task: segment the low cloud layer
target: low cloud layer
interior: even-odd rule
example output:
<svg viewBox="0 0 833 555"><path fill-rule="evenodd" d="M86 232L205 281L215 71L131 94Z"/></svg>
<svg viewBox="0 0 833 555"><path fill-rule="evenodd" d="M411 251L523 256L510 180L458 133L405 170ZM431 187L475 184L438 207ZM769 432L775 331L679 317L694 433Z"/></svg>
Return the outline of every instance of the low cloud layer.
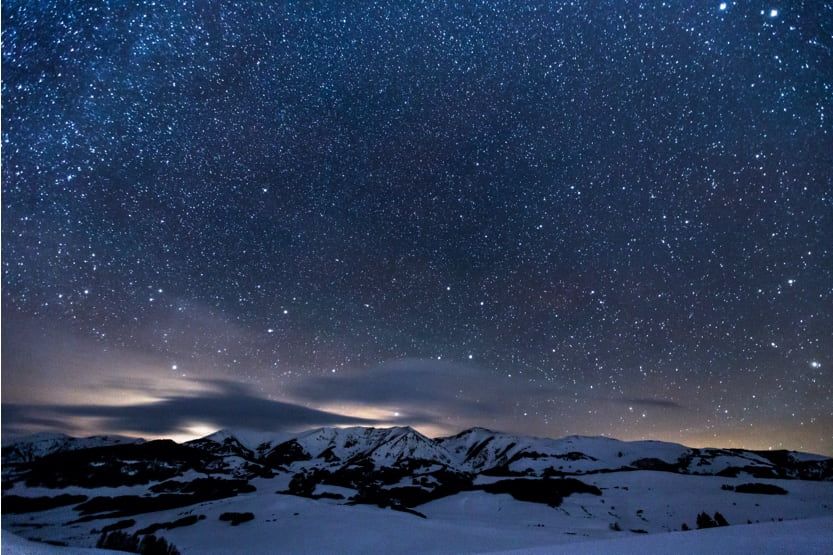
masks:
<svg viewBox="0 0 833 555"><path fill-rule="evenodd" d="M332 376L308 378L295 384L290 390L291 397L319 404L342 403L385 407L400 414L402 418L417 424L422 423L454 429L475 425L505 427L524 413L523 407L542 405L553 400L562 405L573 404L576 397L554 384L495 374L471 364L424 359L408 358L392 361L369 369ZM684 406L672 400L644 397L606 397L593 394L581 396L584 402L596 405L627 405L645 409L669 411L683 411Z"/></svg>
<svg viewBox="0 0 833 555"><path fill-rule="evenodd" d="M577 392L565 385L492 371L468 362L410 358L394 360L369 368L351 368L337 373L297 374L270 390L256 392L246 384L229 379L217 370L202 371L199 376L171 370L171 360L148 352L103 349L97 343L53 330L21 325L14 334L4 329L4 342L17 348L3 354L3 431L7 437L46 429L74 434L117 433L155 437L190 437L219 428L241 428L274 431L291 431L326 425L411 425L430 435L450 434L474 425L537 435L560 435L568 433L606 433L608 429L598 414L630 414L629 408L676 417L670 425L682 427L686 409L673 400L635 396L611 397L588 391ZM192 361L186 366L203 368L201 363Z"/></svg>
<svg viewBox="0 0 833 555"><path fill-rule="evenodd" d="M316 402L359 402L371 405L404 406L427 408L441 406L445 409L453 408L462 414L476 414L484 410L484 405L490 405L498 400L501 380L487 375L473 366L427 359L402 359L383 364L369 369L336 375L306 379L296 384L290 391L294 396Z"/></svg>
<svg viewBox="0 0 833 555"><path fill-rule="evenodd" d="M614 398L610 400L618 403L642 407L649 407L667 409L682 410L686 408L679 403L671 400L651 398Z"/></svg>
<svg viewBox="0 0 833 555"><path fill-rule="evenodd" d="M111 432L131 432L156 436L174 435L185 432L196 423L217 428L240 428L277 431L302 429L310 426L354 424L358 425L373 423L367 419L314 409L288 402L271 400L258 396L239 384L231 382L216 380L208 383L211 387L205 391L189 394L177 394L165 397L155 402L126 405L62 405L54 406L11 404L3 404L3 421L15 426L48 425L52 427L61 423L68 425L67 419L96 419L101 430Z"/></svg>

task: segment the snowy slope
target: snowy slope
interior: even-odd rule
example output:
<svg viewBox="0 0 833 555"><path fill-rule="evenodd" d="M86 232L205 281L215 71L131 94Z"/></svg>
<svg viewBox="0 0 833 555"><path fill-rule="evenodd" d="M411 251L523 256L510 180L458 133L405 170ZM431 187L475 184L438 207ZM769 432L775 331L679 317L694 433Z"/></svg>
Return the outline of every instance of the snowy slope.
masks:
<svg viewBox="0 0 833 555"><path fill-rule="evenodd" d="M344 464L364 460L372 462L376 467L393 466L406 461L425 460L448 466L454 465L450 455L443 447L433 440L408 427L379 428L361 427L350 427L346 428L320 428L299 435L275 447L280 449L290 442L302 449L305 458L320 460L319 464L330 463ZM311 466L305 463L300 466Z"/></svg>
<svg viewBox="0 0 833 555"><path fill-rule="evenodd" d="M181 445L170 441L131 442L106 438L73 439L62 436L31 437L25 448L4 451L15 463L4 461L2 529L24 537L82 547L94 546L105 526L119 525L128 536L149 527L185 553L298 552L472 553L518 549L555 549L558 545L611 540L610 550L630 536L650 549L644 538L695 527L699 513L721 513L731 526L833 516L833 484L830 459L801 453L688 448L674 443L650 441L627 442L600 437L533 438L475 428L447 438L431 439L407 427L383 428L321 428L297 434L270 434L223 431ZM219 518L225 512L252 513L252 520L234 527ZM685 542L698 542L719 532L686 532ZM727 546L740 540L740 532L727 535ZM37 458L40 453L66 453L58 457ZM33 462L21 461L21 453L36 458Z"/></svg>
<svg viewBox="0 0 833 555"><path fill-rule="evenodd" d="M0 544L2 555L124 555L124 551L112 551L108 549L97 549L86 547L61 547L44 543L30 541L8 531L4 530L0 538Z"/></svg>
<svg viewBox="0 0 833 555"><path fill-rule="evenodd" d="M291 439L295 435L285 432L266 432L254 430L220 430L200 439L213 441L221 444L230 438L235 440L240 443L243 447L256 454L262 454L273 448L277 445Z"/></svg>
<svg viewBox="0 0 833 555"><path fill-rule="evenodd" d="M726 555L745 555L753 553L757 555L829 555L833 550L833 518L810 519L718 528L685 532L677 532L637 536L564 545L555 545L490 553L497 555L641 555L648 553L673 553L677 555L700 555L710 553Z"/></svg>
<svg viewBox="0 0 833 555"><path fill-rule="evenodd" d="M671 464L691 452L689 448L677 444L653 441L626 442L603 437L570 436L559 439L539 438L502 433L480 428L472 428L454 436L436 440L456 456L459 462L475 472L504 467L517 473L530 469L538 473L547 467L566 472L588 472L596 470L621 468L641 459L654 458Z"/></svg>
<svg viewBox="0 0 833 555"><path fill-rule="evenodd" d="M797 474L796 466L822 465L831 459L822 456L793 452L779 452L788 464L780 468L773 460L759 453L738 449L729 450L712 448L696 449L673 443L657 441L625 441L604 437L572 436L556 439L521 436L497 432L482 428L472 428L453 436L435 440L450 452L459 466L473 472L540 475L547 471L553 474L579 474L628 468L665 470L695 474L716 474L732 469L757 469L765 474L793 476Z"/></svg>
<svg viewBox="0 0 833 555"><path fill-rule="evenodd" d="M238 458L242 460L255 460L257 456L254 451L246 446L232 433L227 431L222 430L210 435L202 438L186 442L184 445L200 449L206 452L222 457L231 457Z"/></svg>
<svg viewBox="0 0 833 555"><path fill-rule="evenodd" d="M31 541L4 530L0 538L0 543L2 555L123 555L124 552L90 548L68 547L62 547Z"/></svg>
<svg viewBox="0 0 833 555"><path fill-rule="evenodd" d="M83 438L75 438L61 433L39 433L14 439L2 447L3 463L29 462L41 457L55 453L103 446L140 443L143 439L113 435L102 435Z"/></svg>
<svg viewBox="0 0 833 555"><path fill-rule="evenodd" d="M382 536L377 529L369 528L363 538L347 529L363 522L348 516L335 528L344 533L335 535L341 539L347 538L336 551L342 553L378 552L384 548L389 553L490 553L494 555L599 555L642 555L650 553L674 553L678 555L699 555L707 553L720 553L726 555L745 555L751 553L762 555L828 555L833 549L833 517L725 527L714 529L644 535L631 535L588 541L546 544L516 549L504 549L508 545L521 545L525 540L519 536L494 537L487 529L482 531L438 525L429 529L420 529L412 536L407 532L408 522L400 519L384 522L392 533ZM311 532L305 525L311 521L298 519L299 527L281 538L288 541L283 545L263 534L254 532L255 541L242 544L239 550L218 548L224 535L234 530L219 527L204 532L215 547L204 553L241 553L244 548L250 553L266 553L280 551L299 553L321 552L318 547L333 548L335 544L321 545L312 537L307 541L301 534ZM2 538L2 555L108 555L122 552L82 548L58 547L29 541L4 531ZM184 536L179 541L186 553L190 551ZM406 533L405 539L396 539L395 533ZM440 538L450 538L438 548ZM372 519L374 515L364 515Z"/></svg>
<svg viewBox="0 0 833 555"><path fill-rule="evenodd" d="M316 500L274 493L276 479L254 479L255 492L180 508L132 516L131 532L156 523L171 522L193 514L205 517L191 525L159 532L184 554L219 553L474 553L525 548L543 548L552 551L558 544L578 548L580 543L648 537L679 530L684 521L692 525L698 511L721 511L732 525L723 530L742 529L733 535L738 542L743 538L746 520L768 522L826 515L827 522L833 522L833 483L786 480L772 481L791 490L788 496L747 495L723 491L720 486L728 479L644 471L593 475L593 479L604 489L602 497L583 494L568 497L562 506L554 509L542 504L517 501L508 495L491 495L484 492L466 492L433 501L418 508L427 518L366 505L349 506L330 500ZM70 506L41 513L4 516L3 527L22 535L35 534L42 538L85 546L92 546L100 534L93 532L122 518L99 519L66 526L77 515ZM218 519L222 512L252 512L254 520L234 527ZM696 542L701 533L693 531L678 535L687 542ZM621 533L609 528L614 521L621 523ZM630 529L645 529L649 535L636 534ZM826 529L826 539L833 537L833 528ZM32 524L45 525L33 530Z"/></svg>

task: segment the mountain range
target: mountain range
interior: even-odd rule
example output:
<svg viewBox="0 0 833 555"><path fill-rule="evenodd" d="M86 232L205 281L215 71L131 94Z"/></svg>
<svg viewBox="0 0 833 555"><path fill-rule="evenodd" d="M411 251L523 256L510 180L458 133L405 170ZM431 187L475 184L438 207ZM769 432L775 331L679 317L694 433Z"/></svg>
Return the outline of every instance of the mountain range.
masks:
<svg viewBox="0 0 833 555"><path fill-rule="evenodd" d="M558 537L581 534L589 527L601 534L657 532L709 526L702 513L714 524L763 521L833 514L833 458L799 452L687 447L679 444L656 441L622 441L605 437L568 436L556 440L471 428L449 437L430 438L411 428L346 427L277 434L224 430L184 443L113 436L74 438L59 434L37 434L3 445L3 529L26 538L74 546L130 546L151 537L167 538L180 549L193 544L197 553L214 546L200 545L202 535L187 534L184 529L197 530L212 507L257 507L260 513L280 502L293 509L314 503L315 511L354 511L347 519L363 518L371 508L382 522L393 512L423 522L457 522L466 529L485 519L494 526L515 527L511 514L519 513L524 523L534 513L544 529L556 510L559 514ZM247 520L264 519L254 511L226 511L228 521L244 527ZM687 511L675 496L680 491L702 504ZM463 551L480 549L476 541L459 547ZM649 513L658 496L666 505ZM709 489L705 499L697 492L700 487Z"/></svg>

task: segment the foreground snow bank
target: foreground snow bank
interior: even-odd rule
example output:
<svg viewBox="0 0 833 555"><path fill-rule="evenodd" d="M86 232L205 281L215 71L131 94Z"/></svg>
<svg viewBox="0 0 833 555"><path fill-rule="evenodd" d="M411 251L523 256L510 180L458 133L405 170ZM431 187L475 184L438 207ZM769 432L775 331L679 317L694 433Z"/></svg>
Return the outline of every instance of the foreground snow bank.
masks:
<svg viewBox="0 0 833 555"><path fill-rule="evenodd" d="M719 553L723 555L771 554L814 555L830 555L833 551L833 518L821 518L747 525L740 525L685 532L676 532L624 537L610 540L591 541L493 553L493 555L592 555L600 554L611 555L643 555L655 553L673 553L677 555L700 555L706 553Z"/></svg>
<svg viewBox="0 0 833 555"><path fill-rule="evenodd" d="M833 551L833 518L820 518L747 525L739 525L712 529L633 536L604 540L579 541L574 543L542 546L512 551L487 552L493 555L640 555L673 553L677 555L698 555L706 553L719 553L723 555L771 554L812 555L830 555ZM2 537L2 555L104 555L121 553L115 551L53 546L27 540L4 530ZM364 531L356 528L353 542L342 543L341 552L368 552L369 543ZM249 544L239 552L256 553L273 553L280 549L272 542L263 542L258 546ZM437 535L436 542L443 543L443 535ZM464 546L456 545L451 552L457 551Z"/></svg>
<svg viewBox="0 0 833 555"><path fill-rule="evenodd" d="M90 548L64 547L58 547L43 543L31 541L11 533L5 530L3 530L0 536L0 544L2 544L2 555L120 555L125 555L121 552Z"/></svg>

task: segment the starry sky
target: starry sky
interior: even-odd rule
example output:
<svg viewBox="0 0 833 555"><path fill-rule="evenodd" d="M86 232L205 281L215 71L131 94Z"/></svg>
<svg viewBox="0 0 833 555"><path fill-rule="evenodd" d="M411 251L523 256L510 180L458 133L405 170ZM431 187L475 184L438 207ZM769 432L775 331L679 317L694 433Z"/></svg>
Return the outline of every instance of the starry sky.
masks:
<svg viewBox="0 0 833 555"><path fill-rule="evenodd" d="M650 438L700 445L790 448L833 454L833 3L819 2L535 1L401 2L50 1L8 0L2 5L2 430L8 435L50 428L75 433L115 432L187 438L221 427L295 429L324 424L410 424L429 434L453 433L472 424L536 435L601 434L627 439Z"/></svg>

